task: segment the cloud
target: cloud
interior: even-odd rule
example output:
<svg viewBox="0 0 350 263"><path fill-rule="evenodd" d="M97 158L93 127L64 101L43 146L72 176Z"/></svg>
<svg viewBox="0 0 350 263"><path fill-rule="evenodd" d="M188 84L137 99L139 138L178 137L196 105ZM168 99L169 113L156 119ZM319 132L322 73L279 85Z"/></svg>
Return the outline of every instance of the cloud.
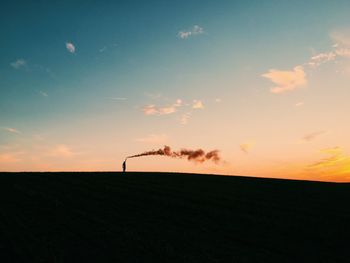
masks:
<svg viewBox="0 0 350 263"><path fill-rule="evenodd" d="M305 135L305 136L302 137L303 141L305 141L309 142L314 140L320 136L326 133L326 131L319 131L311 133Z"/></svg>
<svg viewBox="0 0 350 263"><path fill-rule="evenodd" d="M341 148L337 146L338 147L329 148L320 150L321 153L328 154L332 156L325 158L320 161L314 163L310 165L309 164L309 168L321 168L326 167L333 166L342 161L345 159L349 159L349 157L347 157L343 156L343 152Z"/></svg>
<svg viewBox="0 0 350 263"><path fill-rule="evenodd" d="M178 119L181 124L186 125L191 117L193 112L196 110L203 109L204 107L204 103L200 100L194 100L190 103L186 102L184 102L180 99L177 99L173 104L169 105L162 106L158 106L154 104L150 104L143 107L142 110L145 115L166 115L176 113L180 113L180 115Z"/></svg>
<svg viewBox="0 0 350 263"><path fill-rule="evenodd" d="M350 58L350 48L339 48L335 51L337 55L343 57Z"/></svg>
<svg viewBox="0 0 350 263"><path fill-rule="evenodd" d="M16 68L14 69L19 69L26 66L27 64L27 62L23 59L17 59L17 60L11 63L10 62L11 67Z"/></svg>
<svg viewBox="0 0 350 263"><path fill-rule="evenodd" d="M174 105L175 107L179 107L182 106L182 102L183 103L181 99L177 99Z"/></svg>
<svg viewBox="0 0 350 263"><path fill-rule="evenodd" d="M147 105L141 110L143 111L145 115L154 115L159 114L159 112L157 108L154 104L150 104L152 105Z"/></svg>
<svg viewBox="0 0 350 263"><path fill-rule="evenodd" d="M180 31L178 34L178 35L181 39L185 39L189 37L191 34L191 32L189 31Z"/></svg>
<svg viewBox="0 0 350 263"><path fill-rule="evenodd" d="M334 43L332 46L333 49L328 51L317 54L312 56L307 62L297 66L291 71L284 71L273 69L269 70L269 72L260 75L268 79L278 85L270 89L271 93L282 93L288 91L294 90L298 88L302 87L307 83L305 69L312 69L316 68L325 63L332 61L336 61L340 58L350 58L350 30L344 30L342 31L338 31L331 33L330 37ZM346 72L346 70L337 70L337 72Z"/></svg>
<svg viewBox="0 0 350 263"><path fill-rule="evenodd" d="M3 129L11 133L13 133L20 134L21 132L14 128L6 127L3 128Z"/></svg>
<svg viewBox="0 0 350 263"><path fill-rule="evenodd" d="M273 87L269 90L273 93L277 93L276 94L294 90L304 86L307 83L306 78L306 74L303 67L301 66L297 66L291 71L284 71L272 69L267 73L262 74L261 76L266 78L277 85L276 87Z"/></svg>
<svg viewBox="0 0 350 263"><path fill-rule="evenodd" d="M190 37L190 36L199 35L204 33L204 29L201 27L197 25L194 25L191 29L184 31L179 31L178 33L178 37L182 39L186 39Z"/></svg>
<svg viewBox="0 0 350 263"><path fill-rule="evenodd" d="M350 31L338 31L336 32L332 32L330 36L334 44L332 46L333 50L327 52L321 53L310 58L310 61L306 64L313 67L318 66L324 63L335 60L338 57L345 57L350 58Z"/></svg>
<svg viewBox="0 0 350 263"><path fill-rule="evenodd" d="M245 153L247 153L254 147L255 143L253 142L246 142L248 143L243 143L239 145L241 151Z"/></svg>
<svg viewBox="0 0 350 263"><path fill-rule="evenodd" d="M74 45L72 45L74 44L70 42L66 42L66 49L71 53L75 53L76 49Z"/></svg>
<svg viewBox="0 0 350 263"><path fill-rule="evenodd" d="M102 47L100 50L99 48L99 52L101 52L101 53L107 50L107 46Z"/></svg>
<svg viewBox="0 0 350 263"><path fill-rule="evenodd" d="M153 144L162 144L167 142L168 140L168 136L165 134L152 134L150 135L146 136L148 137L140 138L136 139L137 143L138 142Z"/></svg>
<svg viewBox="0 0 350 263"><path fill-rule="evenodd" d="M109 44L104 46L98 50L101 54L102 53L108 50L117 46L119 45L116 43L112 43L114 44Z"/></svg>
<svg viewBox="0 0 350 263"><path fill-rule="evenodd" d="M193 103L192 108L195 109L203 109L204 107L204 106L201 100L193 100Z"/></svg>
<svg viewBox="0 0 350 263"><path fill-rule="evenodd" d="M302 102L297 102L295 105L295 107L300 107L304 105L306 103Z"/></svg>
<svg viewBox="0 0 350 263"><path fill-rule="evenodd" d="M321 65L322 64L336 59L337 54L335 52L331 51L332 52L321 53L311 57L309 62L308 63L309 66L316 67Z"/></svg>
<svg viewBox="0 0 350 263"><path fill-rule="evenodd" d="M340 31L338 32L334 32L331 34L331 38L334 43L332 46L333 50L315 55L311 57L309 61L309 62L305 64L312 67L317 67L325 63L336 60L338 56L339 57L343 57L350 58L350 31L348 32L344 31Z"/></svg>
<svg viewBox="0 0 350 263"><path fill-rule="evenodd" d="M165 115L170 114L176 112L176 108L175 106L161 107L156 107L155 105L151 104L152 105L148 105L143 108L143 111L145 115Z"/></svg>
<svg viewBox="0 0 350 263"><path fill-rule="evenodd" d="M44 97L48 97L48 93L47 93L43 91L38 91L40 92L38 93Z"/></svg>
<svg viewBox="0 0 350 263"><path fill-rule="evenodd" d="M330 36L331 36L331 38L335 44L333 45L334 47L345 46L350 47L350 30L341 30L339 31L333 31Z"/></svg>
<svg viewBox="0 0 350 263"><path fill-rule="evenodd" d="M333 52L337 53L335 54L341 57L350 58L350 30L343 30L341 31L332 32L331 35L331 39L332 39L334 43L333 48L335 48L335 51Z"/></svg>
<svg viewBox="0 0 350 263"><path fill-rule="evenodd" d="M51 151L49 155L57 157L61 157L68 158L73 156L76 154L66 145L62 144L60 145L56 145Z"/></svg>
<svg viewBox="0 0 350 263"><path fill-rule="evenodd" d="M320 152L329 155L329 157L324 158L319 161L307 166L306 169L310 171L314 172L318 175L321 174L325 174L327 177L348 176L350 175L350 157L344 153L342 148L337 146L338 147L329 148L321 150Z"/></svg>
<svg viewBox="0 0 350 263"><path fill-rule="evenodd" d="M127 100L127 98L123 97L112 97L109 99L122 101Z"/></svg>
<svg viewBox="0 0 350 263"><path fill-rule="evenodd" d="M182 100L178 99L173 105L161 107L157 107L157 106L153 104L147 105L142 109L145 115L166 115L171 114L176 112L178 107L182 106Z"/></svg>
<svg viewBox="0 0 350 263"><path fill-rule="evenodd" d="M217 103L221 103L222 101L222 99L220 98L216 98L215 101Z"/></svg>

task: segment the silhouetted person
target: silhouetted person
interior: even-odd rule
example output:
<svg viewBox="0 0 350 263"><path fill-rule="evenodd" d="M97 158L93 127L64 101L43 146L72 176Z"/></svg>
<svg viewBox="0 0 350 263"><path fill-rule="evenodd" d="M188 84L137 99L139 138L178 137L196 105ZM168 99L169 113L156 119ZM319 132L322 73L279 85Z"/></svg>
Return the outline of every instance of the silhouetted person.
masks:
<svg viewBox="0 0 350 263"><path fill-rule="evenodd" d="M125 174L126 170L126 160L125 160L122 165L123 171Z"/></svg>

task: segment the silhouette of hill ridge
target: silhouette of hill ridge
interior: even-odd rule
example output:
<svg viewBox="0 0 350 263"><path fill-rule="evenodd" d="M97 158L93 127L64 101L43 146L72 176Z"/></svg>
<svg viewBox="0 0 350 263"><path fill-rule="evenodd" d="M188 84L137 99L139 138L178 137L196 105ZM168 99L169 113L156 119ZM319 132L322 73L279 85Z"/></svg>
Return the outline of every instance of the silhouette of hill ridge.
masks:
<svg viewBox="0 0 350 263"><path fill-rule="evenodd" d="M172 173L130 172L125 174L113 172L86 172L32 173L0 173L0 262L144 262L148 261L175 262L348 262L348 242L350 235L348 224L350 217L350 184L316 182L276 179Z"/></svg>

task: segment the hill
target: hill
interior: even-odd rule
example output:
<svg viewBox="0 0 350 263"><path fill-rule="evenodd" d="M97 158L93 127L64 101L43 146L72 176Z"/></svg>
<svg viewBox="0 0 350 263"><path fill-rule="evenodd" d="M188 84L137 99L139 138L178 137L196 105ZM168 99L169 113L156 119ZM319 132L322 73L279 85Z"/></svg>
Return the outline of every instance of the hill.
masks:
<svg viewBox="0 0 350 263"><path fill-rule="evenodd" d="M342 184L271 179L166 173L127 173L125 177L120 173L0 173L0 262L183 262L349 262L348 243L350 236L350 184Z"/></svg>

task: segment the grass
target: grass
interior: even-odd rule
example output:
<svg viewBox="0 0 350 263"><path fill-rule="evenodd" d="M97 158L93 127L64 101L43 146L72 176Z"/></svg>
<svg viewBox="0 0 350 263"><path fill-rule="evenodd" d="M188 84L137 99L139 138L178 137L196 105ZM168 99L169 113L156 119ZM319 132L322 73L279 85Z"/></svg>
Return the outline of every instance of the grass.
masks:
<svg viewBox="0 0 350 263"><path fill-rule="evenodd" d="M349 262L348 244L350 237L350 184L340 184L286 180L166 173L127 173L125 177L120 173L0 173L0 262Z"/></svg>

